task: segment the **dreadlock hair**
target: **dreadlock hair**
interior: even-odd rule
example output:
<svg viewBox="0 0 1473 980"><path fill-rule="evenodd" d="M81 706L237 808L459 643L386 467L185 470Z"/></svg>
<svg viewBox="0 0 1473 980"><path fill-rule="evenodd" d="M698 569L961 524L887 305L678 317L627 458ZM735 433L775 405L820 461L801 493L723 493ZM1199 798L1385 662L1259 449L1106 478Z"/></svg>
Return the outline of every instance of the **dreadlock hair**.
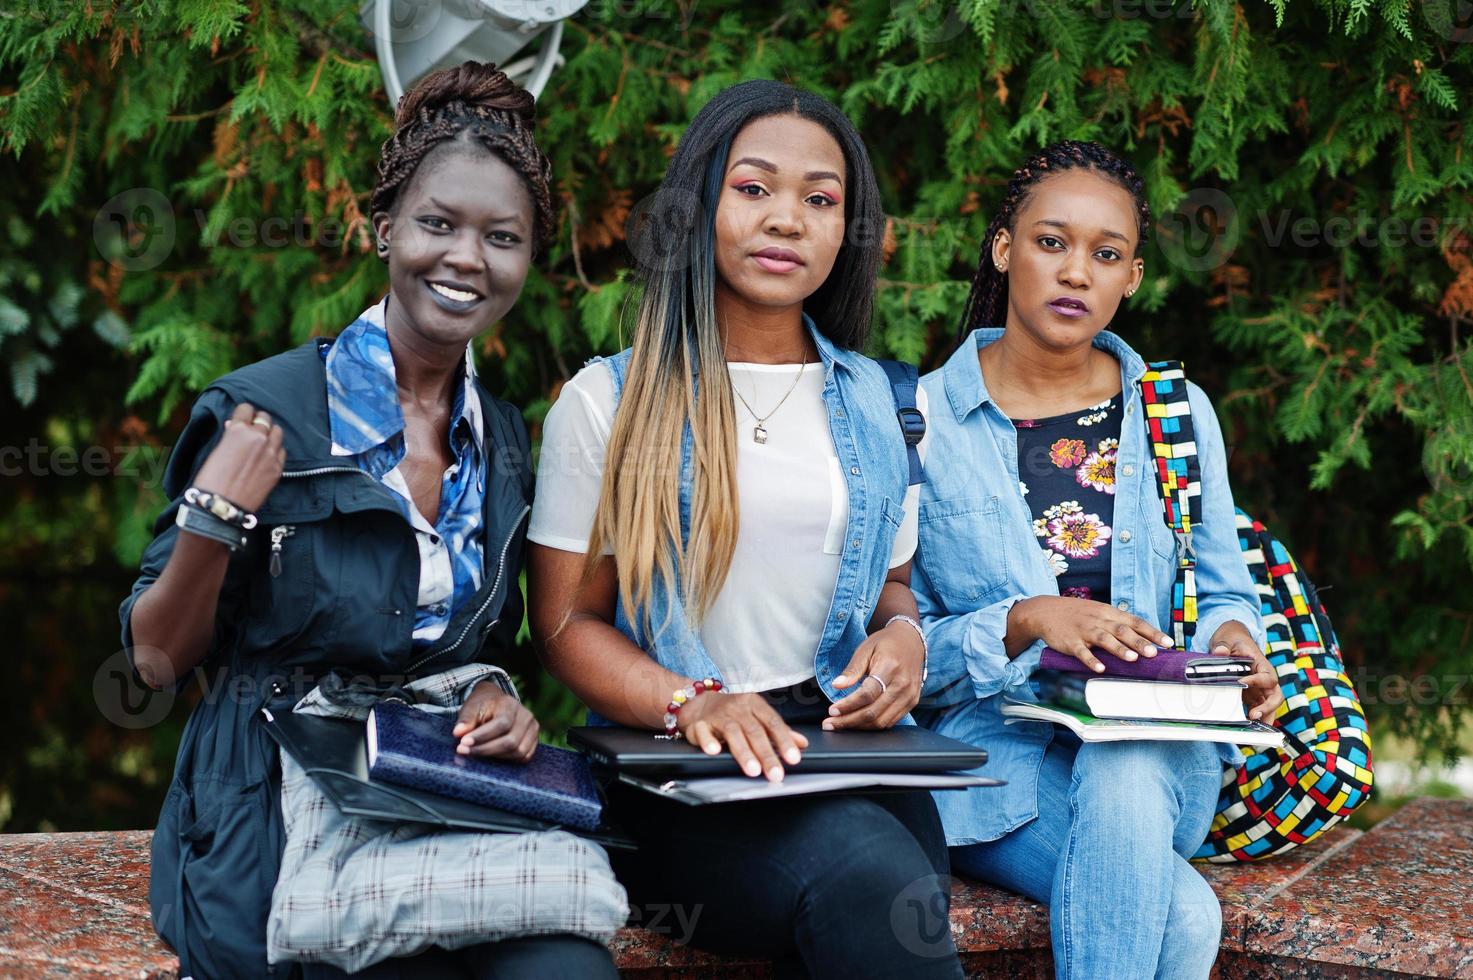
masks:
<svg viewBox="0 0 1473 980"><path fill-rule="evenodd" d="M735 415L722 334L716 318L715 218L730 149L737 132L757 118L792 115L823 126L841 149L846 165L845 235L828 278L802 305L820 333L842 348L863 350L871 325L876 277L882 256L884 221L876 179L864 144L852 122L836 106L819 96L773 80L749 80L721 91L697 113L677 145L643 230L630 235L642 285L628 373L607 446L601 493L587 551L586 582L606 547L614 551L619 593L627 619L650 630L654 584L660 579L672 595L677 561L682 604L695 623L700 621L724 584L738 536ZM683 533L679 498L685 433L692 441L693 485L688 535Z"/></svg>
<svg viewBox="0 0 1473 980"><path fill-rule="evenodd" d="M371 197L371 213L393 213L399 194L423 163L437 148L482 147L497 155L523 178L534 206L533 252L537 255L552 238L554 215L549 186L551 166L534 141L535 98L492 64L468 61L457 67L442 69L423 77L398 101L395 133L382 144L378 169L378 180Z"/></svg>
<svg viewBox="0 0 1473 980"><path fill-rule="evenodd" d="M1055 174L1074 169L1089 169L1116 183L1132 195L1136 205L1138 240L1135 254L1146 244L1150 221L1150 212L1142 181L1135 169L1115 153L1094 141L1062 140L1045 147L1034 154L1011 177L1004 200L988 228L981 245L979 261L959 325L958 342L979 326L1005 326L1008 296L1008 278L993 263L993 243L1001 229L1014 234L1016 217L1041 182Z"/></svg>

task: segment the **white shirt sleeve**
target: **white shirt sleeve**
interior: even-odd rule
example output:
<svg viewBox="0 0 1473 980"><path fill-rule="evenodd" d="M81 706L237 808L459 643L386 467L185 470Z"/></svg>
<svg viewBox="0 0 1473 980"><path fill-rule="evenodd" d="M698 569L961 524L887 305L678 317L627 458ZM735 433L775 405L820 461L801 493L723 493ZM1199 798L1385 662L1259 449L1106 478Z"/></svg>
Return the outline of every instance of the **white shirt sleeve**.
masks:
<svg viewBox="0 0 1473 980"><path fill-rule="evenodd" d="M595 361L565 383L543 424L534 503L527 539L535 543L560 550L586 554L602 488L603 471L614 408L613 378L607 366ZM602 553L613 554L611 546Z"/></svg>
<svg viewBox="0 0 1473 980"><path fill-rule="evenodd" d="M893 544L889 565L892 569L910 560L913 556L917 546L918 536L918 510L920 491L920 485L908 487L904 502L904 513L901 526L898 530ZM928 416L928 398L925 390L918 386L916 392L917 407L923 415ZM928 423L926 433L917 448L923 465L926 458L929 442L930 427Z"/></svg>

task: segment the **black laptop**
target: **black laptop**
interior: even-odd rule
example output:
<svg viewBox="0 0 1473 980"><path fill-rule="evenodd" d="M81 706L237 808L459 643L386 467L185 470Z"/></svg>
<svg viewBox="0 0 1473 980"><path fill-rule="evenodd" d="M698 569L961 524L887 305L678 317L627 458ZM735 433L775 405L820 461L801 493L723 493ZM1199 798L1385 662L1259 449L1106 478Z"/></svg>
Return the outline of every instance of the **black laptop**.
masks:
<svg viewBox="0 0 1473 980"><path fill-rule="evenodd" d="M916 726L899 726L883 731L824 731L819 725L792 725L810 741L799 765L784 768L793 773L951 773L978 768L988 760L986 750ZM621 773L675 777L742 775L730 752L709 755L684 739L665 739L652 732L620 727L581 726L567 730L569 745L586 753L594 764L610 767Z"/></svg>

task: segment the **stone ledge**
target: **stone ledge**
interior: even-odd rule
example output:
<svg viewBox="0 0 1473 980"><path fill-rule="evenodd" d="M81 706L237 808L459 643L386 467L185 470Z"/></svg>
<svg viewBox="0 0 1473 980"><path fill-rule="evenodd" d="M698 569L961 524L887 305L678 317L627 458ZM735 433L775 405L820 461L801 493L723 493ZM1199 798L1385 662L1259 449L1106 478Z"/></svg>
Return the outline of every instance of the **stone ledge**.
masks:
<svg viewBox="0 0 1473 980"><path fill-rule="evenodd" d="M1287 855L1256 864L1207 866L1202 869L1224 904L1224 937L1216 974L1222 980L1263 977L1322 978L1431 976L1473 978L1473 801L1419 799L1366 834L1342 828ZM0 835L0 959L6 978L105 977L171 980L178 977L178 961L152 930L147 901L150 830L56 834ZM952 930L969 976L1051 977L1047 910L1036 903L978 883L958 882L953 894ZM764 962L706 955L643 929L625 928L610 944L623 973L648 980L716 977L734 980L770 975Z"/></svg>

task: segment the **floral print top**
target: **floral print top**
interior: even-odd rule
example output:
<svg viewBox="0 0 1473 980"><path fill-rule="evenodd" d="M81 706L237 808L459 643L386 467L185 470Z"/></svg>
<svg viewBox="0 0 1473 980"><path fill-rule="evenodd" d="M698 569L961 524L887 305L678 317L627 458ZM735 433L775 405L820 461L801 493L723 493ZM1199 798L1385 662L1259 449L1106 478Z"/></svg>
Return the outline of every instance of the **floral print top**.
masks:
<svg viewBox="0 0 1473 980"><path fill-rule="evenodd" d="M1044 419L1013 419L1017 432L1020 487L1034 517L1033 529L1047 564L1057 578L1060 595L1110 602L1111 539L1116 485L1116 461L1122 418L1120 395L1081 411Z"/></svg>

